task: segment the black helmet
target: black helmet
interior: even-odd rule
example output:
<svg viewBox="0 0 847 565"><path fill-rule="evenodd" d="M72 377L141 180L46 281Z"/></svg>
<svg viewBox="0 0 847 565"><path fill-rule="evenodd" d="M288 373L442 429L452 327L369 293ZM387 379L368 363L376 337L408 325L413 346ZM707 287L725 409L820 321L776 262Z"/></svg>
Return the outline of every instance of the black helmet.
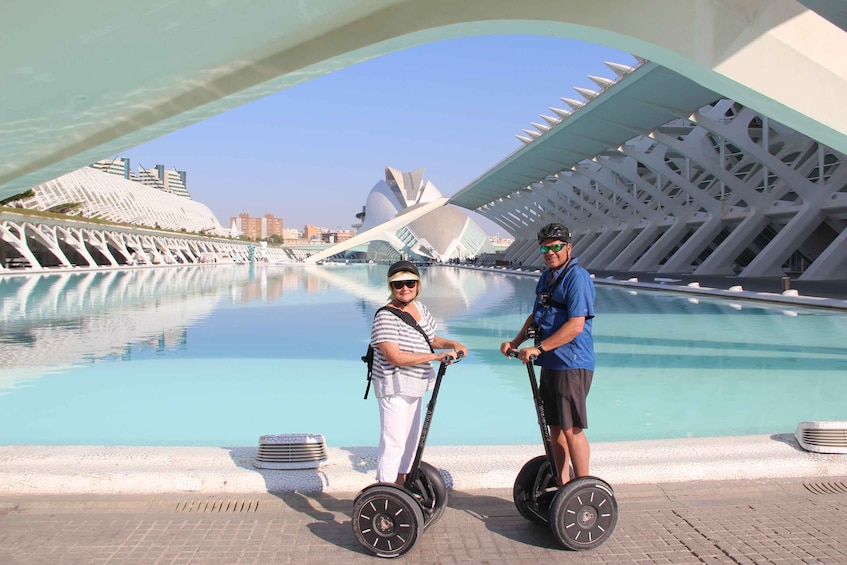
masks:
<svg viewBox="0 0 847 565"><path fill-rule="evenodd" d="M395 274L402 272L408 272L414 274L419 280L420 276L419 271L415 265L409 261L402 260L394 263L388 268L387 278L391 279Z"/></svg>
<svg viewBox="0 0 847 565"><path fill-rule="evenodd" d="M537 235L537 242L540 244L549 239L556 239L569 244L571 240L571 232L563 225L559 223L549 223L540 230Z"/></svg>

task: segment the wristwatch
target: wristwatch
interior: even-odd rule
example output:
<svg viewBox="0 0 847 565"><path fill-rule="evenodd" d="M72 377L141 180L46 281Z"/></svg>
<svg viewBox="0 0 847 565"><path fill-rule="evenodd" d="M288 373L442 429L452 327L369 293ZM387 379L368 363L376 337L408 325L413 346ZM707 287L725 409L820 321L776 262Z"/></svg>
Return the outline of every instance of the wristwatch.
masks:
<svg viewBox="0 0 847 565"><path fill-rule="evenodd" d="M536 347L541 354L545 353L545 351L542 345L539 343Z"/></svg>

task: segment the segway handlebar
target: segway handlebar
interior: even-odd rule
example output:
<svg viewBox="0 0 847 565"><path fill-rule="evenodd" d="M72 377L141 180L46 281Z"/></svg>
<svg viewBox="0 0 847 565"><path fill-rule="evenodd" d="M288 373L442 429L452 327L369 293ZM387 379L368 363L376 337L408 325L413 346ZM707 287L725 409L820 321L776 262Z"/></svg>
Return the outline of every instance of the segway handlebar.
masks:
<svg viewBox="0 0 847 565"><path fill-rule="evenodd" d="M464 358L464 353L460 351L458 352L457 353L457 357L454 359L447 355L444 356L441 362L447 364L457 363L458 362Z"/></svg>
<svg viewBox="0 0 847 565"><path fill-rule="evenodd" d="M506 354L510 357L517 358L519 351L511 348ZM533 355L530 356L530 361L534 361L535 360L537 356Z"/></svg>

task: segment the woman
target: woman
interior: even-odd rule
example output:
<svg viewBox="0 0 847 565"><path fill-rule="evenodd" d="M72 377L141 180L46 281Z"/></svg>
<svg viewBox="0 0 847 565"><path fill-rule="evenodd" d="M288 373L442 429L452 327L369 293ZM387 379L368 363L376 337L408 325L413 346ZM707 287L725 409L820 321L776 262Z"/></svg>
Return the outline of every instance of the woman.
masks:
<svg viewBox="0 0 847 565"><path fill-rule="evenodd" d="M372 380L379 407L381 427L377 468L377 481L403 484L413 462L421 427L422 396L434 386L435 374L431 362L467 355L467 349L461 343L435 335L436 324L427 308L417 300L421 287L420 275L415 265L408 261L399 261L389 267L387 278L391 294L387 307L380 309L375 316L371 335L374 357ZM402 319L407 313L418 327L414 327Z"/></svg>

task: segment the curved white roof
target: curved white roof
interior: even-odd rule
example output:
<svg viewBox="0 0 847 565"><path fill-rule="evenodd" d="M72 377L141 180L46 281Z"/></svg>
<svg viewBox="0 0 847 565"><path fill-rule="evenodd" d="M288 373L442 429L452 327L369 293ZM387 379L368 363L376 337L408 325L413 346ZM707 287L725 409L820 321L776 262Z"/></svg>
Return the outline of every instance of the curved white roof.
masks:
<svg viewBox="0 0 847 565"><path fill-rule="evenodd" d="M70 214L78 214L84 217L172 230L179 230L223 236L230 232L223 228L216 217L208 207L201 203L88 167L87 166L34 187L34 195L19 201L25 208L46 211L65 204L79 204Z"/></svg>

